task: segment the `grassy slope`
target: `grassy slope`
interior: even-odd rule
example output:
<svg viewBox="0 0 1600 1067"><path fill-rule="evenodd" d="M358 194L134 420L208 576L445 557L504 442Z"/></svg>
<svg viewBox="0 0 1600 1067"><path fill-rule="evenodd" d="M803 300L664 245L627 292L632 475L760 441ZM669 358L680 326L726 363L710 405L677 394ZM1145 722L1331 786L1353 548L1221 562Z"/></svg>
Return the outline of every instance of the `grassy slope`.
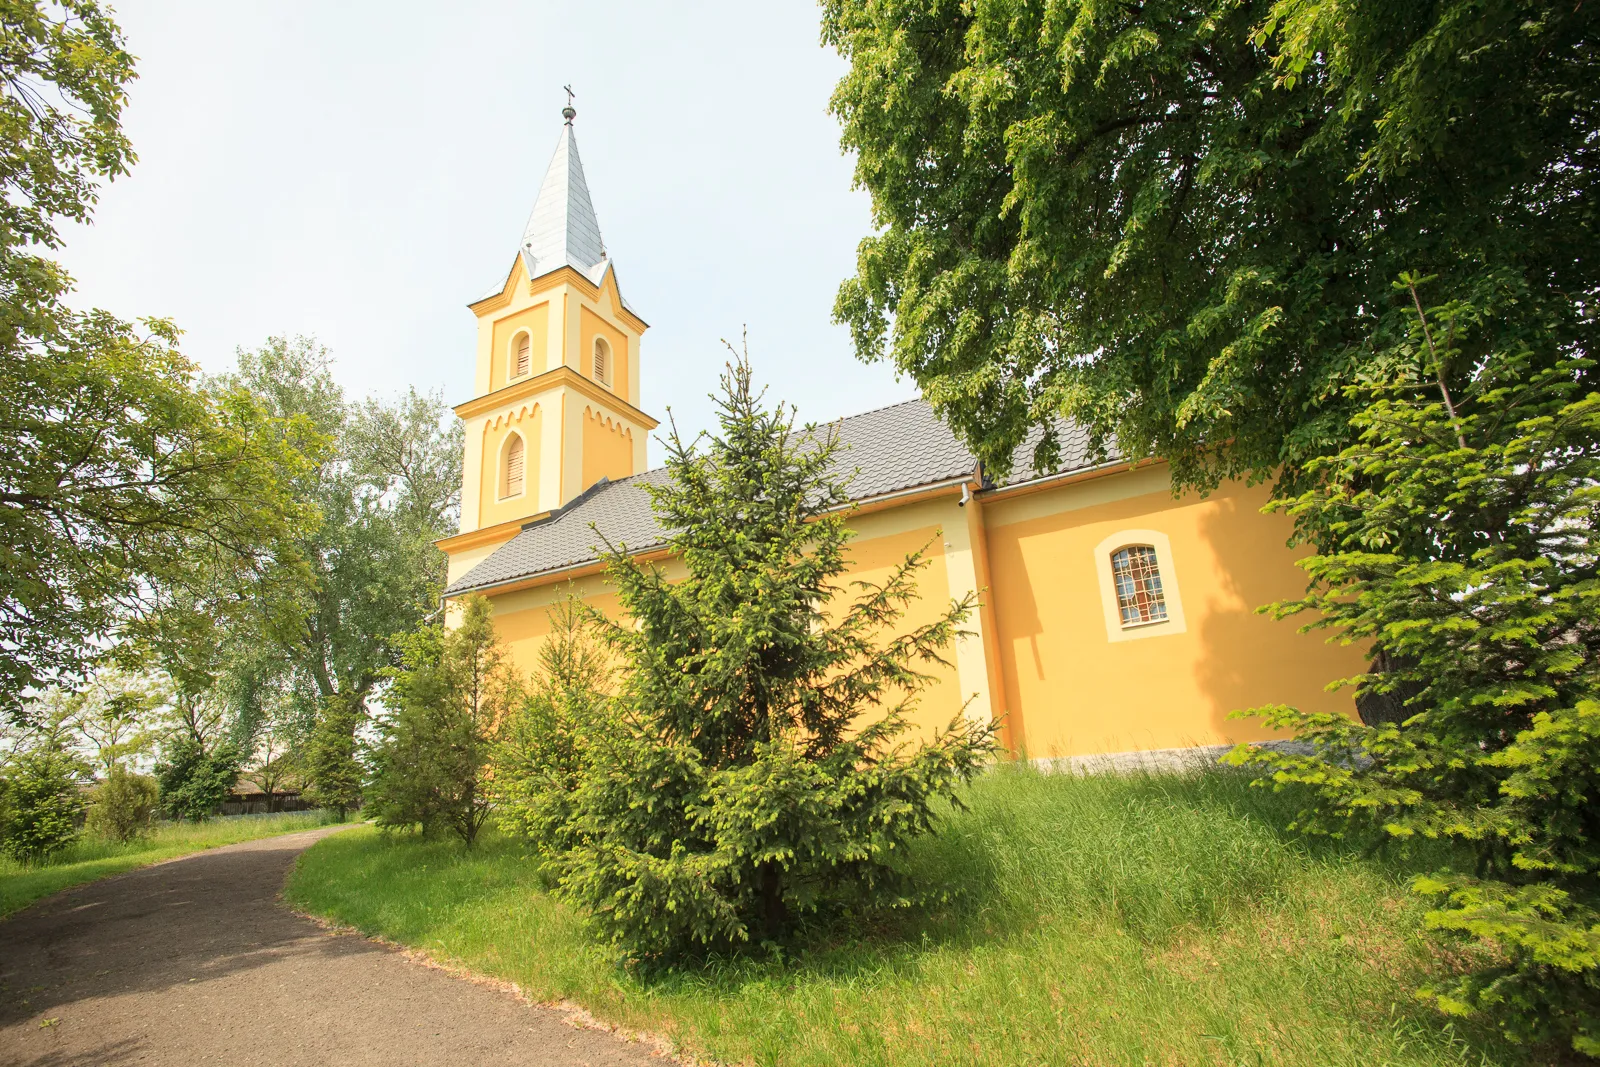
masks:
<svg viewBox="0 0 1600 1067"><path fill-rule="evenodd" d="M329 823L329 817L318 811L212 820L201 824L164 824L145 838L124 845L98 838L82 838L45 865L30 866L0 855L0 916L4 916L56 891L159 861L223 845L302 830Z"/></svg>
<svg viewBox="0 0 1600 1067"><path fill-rule="evenodd" d="M1009 772L987 776L970 791L970 809L910 856L922 887L960 887L952 904L901 916L890 926L835 928L786 965L743 959L647 981L613 965L585 936L579 918L542 888L533 864L514 840L492 839L470 855L454 844L394 839L364 828L322 841L302 857L288 893L300 906L512 981L539 999L571 998L607 1020L668 1035L688 1050L731 1062L767 1064L1247 1064L1362 1065L1513 1064L1527 1061L1490 1037L1447 1022L1412 997L1410 989L1448 962L1418 934L1419 908L1404 892L1401 873L1336 851L1313 851L1283 834L1281 803L1229 774L1129 778L1043 776Z"/></svg>

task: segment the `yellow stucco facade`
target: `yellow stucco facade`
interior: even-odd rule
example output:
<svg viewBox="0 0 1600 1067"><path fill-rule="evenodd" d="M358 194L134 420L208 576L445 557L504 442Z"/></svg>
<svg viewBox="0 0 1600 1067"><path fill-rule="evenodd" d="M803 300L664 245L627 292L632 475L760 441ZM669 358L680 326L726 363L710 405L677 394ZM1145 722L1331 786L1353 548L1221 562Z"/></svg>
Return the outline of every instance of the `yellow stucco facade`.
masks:
<svg viewBox="0 0 1600 1067"><path fill-rule="evenodd" d="M449 558L448 580L455 580L520 531L522 525L567 504L604 477L615 481L646 469L646 441L658 422L637 409L639 341L648 326L622 304L614 271L606 267L598 284L568 265L532 278L521 255L513 261L502 290L469 305L479 321L474 397L454 409L466 426L461 533L441 543ZM521 482L510 485L505 477L513 438L521 439ZM597 378L595 356L598 345L605 346L604 372Z"/></svg>
<svg viewBox="0 0 1600 1067"><path fill-rule="evenodd" d="M953 600L977 593L981 604L920 704L914 724L926 735L959 715L1000 719L1003 746L1014 755L1049 760L1265 739L1259 723L1229 719L1235 710L1275 703L1353 714L1350 697L1324 691L1329 682L1364 670L1360 649L1337 646L1256 612L1261 605L1297 596L1306 581L1287 545L1289 520L1262 514L1265 489L1229 483L1208 496L1173 495L1164 464L1106 465L999 488L985 482L980 471L859 501L852 514L851 579L879 581L911 552L927 549L927 565L905 627L929 620ZM475 396L455 409L466 425L461 533L442 542L453 584L534 523L548 520L603 479L615 481L647 470L647 440L657 421L640 410L642 320L626 306L592 220L595 264L578 267L519 253L499 290L469 305L478 320ZM483 585L515 665L529 671L550 628L549 608L571 591L611 614L618 606L593 558ZM1158 609L1132 608L1130 552L1157 578ZM674 577L682 566L660 551L648 556Z"/></svg>
<svg viewBox="0 0 1600 1067"><path fill-rule="evenodd" d="M1272 737L1256 722L1229 719L1232 711L1273 703L1352 714L1349 697L1325 692L1327 682L1363 670L1360 653L1255 612L1260 605L1296 595L1305 581L1286 545L1288 521L1261 513L1265 490L1231 484L1210 495L1173 497L1163 464L972 496L962 507L960 486L861 510L852 516L851 579L878 582L909 553L926 548L928 563L904 626L925 622L952 600L977 591L983 604L921 702L914 723L925 736L960 714L1001 719L1003 746L1014 755L1046 760L1230 743ZM491 593L497 625L519 669L531 669L550 626L549 607L571 591L610 614L618 607L597 566ZM1167 620L1126 630L1118 622L1116 596L1108 581L1110 554L1127 543L1157 546L1168 613ZM670 577L682 572L675 560L660 558Z"/></svg>

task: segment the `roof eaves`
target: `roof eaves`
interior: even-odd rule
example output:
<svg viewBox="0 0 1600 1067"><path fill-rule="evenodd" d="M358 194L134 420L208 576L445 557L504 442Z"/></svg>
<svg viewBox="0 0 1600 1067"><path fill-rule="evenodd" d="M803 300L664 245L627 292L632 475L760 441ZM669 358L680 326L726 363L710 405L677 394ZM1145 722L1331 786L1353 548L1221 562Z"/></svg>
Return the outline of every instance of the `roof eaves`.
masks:
<svg viewBox="0 0 1600 1067"><path fill-rule="evenodd" d="M557 567L534 569L522 574L479 585L447 588L442 595L446 598L491 590L536 579L554 579L565 573L590 568L601 560L597 555L563 564ZM918 495L972 483L977 477L975 472L915 485L859 498L853 498L847 503L828 510L827 514L883 503L907 496ZM670 543L666 538L635 547L621 546L626 556L634 556L655 551ZM552 512L549 516L530 522L523 527L524 531L538 528L559 516L560 512ZM615 486L640 477L636 475L608 484ZM571 508L581 500L581 496L565 506L563 510ZM585 496L600 486L598 482Z"/></svg>

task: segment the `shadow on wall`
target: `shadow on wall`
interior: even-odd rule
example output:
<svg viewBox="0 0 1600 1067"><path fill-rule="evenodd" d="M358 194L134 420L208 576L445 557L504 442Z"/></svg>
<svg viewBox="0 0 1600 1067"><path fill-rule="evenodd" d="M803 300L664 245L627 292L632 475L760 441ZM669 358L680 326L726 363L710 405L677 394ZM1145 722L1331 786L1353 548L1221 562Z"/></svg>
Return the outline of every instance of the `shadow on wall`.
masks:
<svg viewBox="0 0 1600 1067"><path fill-rule="evenodd" d="M1356 647L1328 644L1329 631L1298 632L1311 616L1303 615L1283 620L1256 611L1266 604L1298 598L1307 587L1307 575L1294 562L1310 552L1286 547L1294 526L1286 515L1259 512L1270 496L1264 485L1212 497L1199 520L1200 541L1214 556L1217 573L1214 592L1200 611L1190 610L1191 628L1202 646L1195 670L1196 686L1210 704L1211 723L1219 732L1246 741L1274 736L1255 719L1229 720L1232 711L1282 703L1308 710L1355 713L1350 691L1326 692L1328 683L1363 670L1364 658Z"/></svg>

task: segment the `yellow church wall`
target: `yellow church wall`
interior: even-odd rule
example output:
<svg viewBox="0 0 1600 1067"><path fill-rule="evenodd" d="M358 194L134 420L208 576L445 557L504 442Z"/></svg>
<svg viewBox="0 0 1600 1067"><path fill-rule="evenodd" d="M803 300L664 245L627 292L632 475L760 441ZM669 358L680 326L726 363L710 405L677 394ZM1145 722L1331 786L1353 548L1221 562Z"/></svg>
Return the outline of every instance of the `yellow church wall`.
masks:
<svg viewBox="0 0 1600 1067"><path fill-rule="evenodd" d="M520 406L511 413L486 420L483 427L479 478L478 527L485 527L521 517L529 517L540 510L535 494L539 479L542 432L544 414L541 405ZM507 440L514 433L520 434L524 442L524 476L522 492L509 497L501 497L501 474Z"/></svg>
<svg viewBox="0 0 1600 1067"><path fill-rule="evenodd" d="M490 391L503 387L513 380L510 373L514 358L512 339L522 332L528 333L530 338L530 368L528 376L518 376L516 380L539 374L548 369L549 321L550 307L547 301L495 320L493 324L491 339Z"/></svg>
<svg viewBox="0 0 1600 1067"><path fill-rule="evenodd" d="M847 550L852 565L844 581L882 582L909 554L926 548L928 564L918 578L919 595L893 633L932 622L951 601L950 577L942 533L948 527L945 512L956 510L948 500L853 516L847 521L857 535ZM595 573L571 580L555 580L543 585L491 595L496 631L507 647L514 668L525 677L537 666L539 649L551 631L550 609L564 597L576 593L586 604L615 619L621 607L604 574ZM915 734L924 738L945 727L962 709L965 697L955 665L931 670L936 682L924 691L911 718ZM687 572L680 561L668 558L658 562L671 581L681 580ZM846 602L857 594L846 585ZM947 650L947 658L954 660L953 650Z"/></svg>
<svg viewBox="0 0 1600 1067"><path fill-rule="evenodd" d="M633 474L634 445L631 430L590 406L583 409L582 475L581 491L595 484L603 476L615 481Z"/></svg>
<svg viewBox="0 0 1600 1067"><path fill-rule="evenodd" d="M614 619L621 615L619 600L602 572L567 580L554 580L544 585L490 595L496 633L506 647L514 669L523 677L528 677L537 666L539 649L551 632L551 610L560 601L575 594L585 604ZM680 580L687 573L679 560L663 559L654 564L664 569L670 581Z"/></svg>
<svg viewBox="0 0 1600 1067"><path fill-rule="evenodd" d="M609 323L588 307L582 306L580 310L580 351L582 362L579 372L592 379L599 380L595 375L592 359L596 337L604 338L611 349L612 355L611 380L600 382L625 401L629 398L630 347L628 335Z"/></svg>
<svg viewBox="0 0 1600 1067"><path fill-rule="evenodd" d="M860 594L848 584L859 580L879 585L912 553L925 550L926 565L917 581L918 597L908 607L905 616L884 636L893 636L933 621L949 607L952 598L950 561L947 557L946 536L953 528L953 498L942 498L847 517L846 523L857 535L846 548L851 567L841 581L846 604ZM966 697L957 665L956 648L945 648L944 655L950 666L924 670L933 676L935 682L923 690L910 717L916 736L929 738L962 712Z"/></svg>
<svg viewBox="0 0 1600 1067"><path fill-rule="evenodd" d="M1266 487L1225 486L1210 496L1173 498L1164 465L988 502L985 525L1001 670L1012 743L1033 759L1266 739L1270 734L1255 721L1227 719L1237 709L1282 702L1306 709L1354 713L1350 696L1324 692L1326 683L1364 669L1360 650L1326 644L1322 635L1298 633L1296 623L1254 614L1258 606L1299 594L1306 582L1286 544L1291 527L1286 517L1260 514ZM1122 632L1102 572L1109 575L1109 554L1122 542L1161 542L1163 581L1174 616L1172 623Z"/></svg>

